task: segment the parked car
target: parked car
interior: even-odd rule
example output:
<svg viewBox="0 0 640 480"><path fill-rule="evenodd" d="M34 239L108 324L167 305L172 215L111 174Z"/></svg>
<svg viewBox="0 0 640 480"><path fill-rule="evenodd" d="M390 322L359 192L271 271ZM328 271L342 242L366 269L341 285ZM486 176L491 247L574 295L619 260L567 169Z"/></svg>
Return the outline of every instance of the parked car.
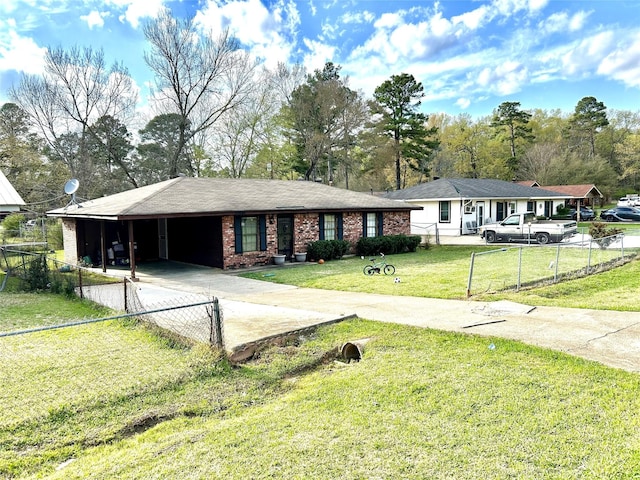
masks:
<svg viewBox="0 0 640 480"><path fill-rule="evenodd" d="M601 212L600 216L602 220L610 222L619 221L640 221L640 209L633 207L614 207L614 208Z"/></svg>
<svg viewBox="0 0 640 480"><path fill-rule="evenodd" d="M580 206L580 221L590 221L594 220L596 216L594 211L590 208L584 206ZM577 208L570 208L569 214L573 220L577 220Z"/></svg>
<svg viewBox="0 0 640 480"><path fill-rule="evenodd" d="M548 221L538 220L534 212L521 212L519 213L513 213L500 222L486 223L479 228L481 238L485 239L487 243L491 243L499 241L507 242L518 241L529 241L534 240L540 244L547 244L551 242L559 242L574 235L577 231L577 225L575 221L565 220L550 220Z"/></svg>

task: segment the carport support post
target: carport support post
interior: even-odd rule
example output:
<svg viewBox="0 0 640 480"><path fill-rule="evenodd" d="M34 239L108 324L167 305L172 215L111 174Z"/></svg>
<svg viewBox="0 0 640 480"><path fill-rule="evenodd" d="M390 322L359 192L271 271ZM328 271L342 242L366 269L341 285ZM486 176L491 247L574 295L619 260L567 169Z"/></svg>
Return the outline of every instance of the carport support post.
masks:
<svg viewBox="0 0 640 480"><path fill-rule="evenodd" d="M135 252L135 247L133 227L133 221L129 219L128 226L129 248L129 254L131 274L131 281L137 281L135 274L136 267Z"/></svg>
<svg viewBox="0 0 640 480"><path fill-rule="evenodd" d="M100 238L101 246L101 253L102 261L101 259L103 273L106 273L107 268L106 264L107 260L106 246L105 235L105 221L101 220L100 224L101 240Z"/></svg>

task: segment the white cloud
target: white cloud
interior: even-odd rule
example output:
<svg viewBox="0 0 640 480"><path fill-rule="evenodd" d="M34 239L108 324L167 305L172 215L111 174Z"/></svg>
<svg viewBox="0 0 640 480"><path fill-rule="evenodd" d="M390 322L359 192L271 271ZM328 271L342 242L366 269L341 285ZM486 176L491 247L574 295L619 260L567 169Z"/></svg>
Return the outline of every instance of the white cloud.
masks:
<svg viewBox="0 0 640 480"><path fill-rule="evenodd" d="M94 10L88 15L84 15L80 16L81 20L86 22L90 30L96 27L100 27L100 28L104 26L104 18L109 16L108 12L100 12Z"/></svg>
<svg viewBox="0 0 640 480"><path fill-rule="evenodd" d="M216 35L228 26L233 35L256 57L263 59L268 66L273 66L278 62L285 62L289 60L294 47L296 30L300 22L299 13L293 0L282 0L271 5L269 11L260 0L237 0L222 4L216 0L208 0L205 6L196 14L195 20L205 31L209 31Z"/></svg>
<svg viewBox="0 0 640 480"><path fill-rule="evenodd" d="M562 69L565 74L569 76L583 76L595 70L600 63L609 53L615 45L615 37L613 32L609 31L605 31L584 39L579 42L564 55L562 59Z"/></svg>
<svg viewBox="0 0 640 480"><path fill-rule="evenodd" d="M467 109L471 104L471 100L467 98L458 98L460 99L456 100L455 105L462 109Z"/></svg>
<svg viewBox="0 0 640 480"><path fill-rule="evenodd" d="M570 16L566 11L552 13L550 16L538 24L538 29L548 34L562 33L566 33L567 31L574 32L582 30L588 18L592 12L580 11Z"/></svg>
<svg viewBox="0 0 640 480"><path fill-rule="evenodd" d="M477 83L482 89L487 90L502 96L512 94L518 92L526 81L528 77L528 72L526 67L518 62L512 61L508 61L495 67L485 67L478 76Z"/></svg>
<svg viewBox="0 0 640 480"><path fill-rule="evenodd" d="M640 33L637 33L631 41L622 45L604 57L597 69L597 73L623 82L625 85L633 87L640 87Z"/></svg>
<svg viewBox="0 0 640 480"><path fill-rule="evenodd" d="M588 18L593 12L580 11L573 15L570 20L569 25L569 30L573 32L581 30L584 26Z"/></svg>
<svg viewBox="0 0 640 480"><path fill-rule="evenodd" d="M490 15L489 8L485 5L484 5L474 10L457 16L452 17L452 22L455 26L460 23L466 27L471 30L476 30L485 24L485 22L489 19Z"/></svg>
<svg viewBox="0 0 640 480"><path fill-rule="evenodd" d="M44 68L44 60L46 49L37 45L32 38L19 36L14 30L10 30L7 34L3 34L0 38L0 71L6 71L13 70L30 74L39 74L43 72Z"/></svg>
<svg viewBox="0 0 640 480"><path fill-rule="evenodd" d="M305 38L303 41L305 45L310 51L306 54L302 63L306 70L309 72L316 70L322 70L322 69L327 61L332 61L335 59L336 47Z"/></svg>
<svg viewBox="0 0 640 480"><path fill-rule="evenodd" d="M345 24L367 24L372 23L375 19L375 14L367 10L359 12L348 12L340 17L340 23Z"/></svg>
<svg viewBox="0 0 640 480"><path fill-rule="evenodd" d="M165 0L106 0L104 4L116 6L118 9L126 11L118 17L122 23L127 22L134 28L138 28L140 21L144 18L152 18L157 16L164 6Z"/></svg>

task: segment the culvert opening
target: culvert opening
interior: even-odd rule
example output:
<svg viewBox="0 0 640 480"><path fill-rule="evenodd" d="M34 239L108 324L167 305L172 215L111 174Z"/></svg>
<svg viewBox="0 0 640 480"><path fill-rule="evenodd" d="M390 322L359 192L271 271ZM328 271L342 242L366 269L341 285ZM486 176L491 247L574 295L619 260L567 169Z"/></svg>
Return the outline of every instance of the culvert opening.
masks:
<svg viewBox="0 0 640 480"><path fill-rule="evenodd" d="M343 360L349 363L353 360L354 361L359 362L362 358L364 351L364 346L368 341L370 339L363 339L361 340L345 342L340 349Z"/></svg>

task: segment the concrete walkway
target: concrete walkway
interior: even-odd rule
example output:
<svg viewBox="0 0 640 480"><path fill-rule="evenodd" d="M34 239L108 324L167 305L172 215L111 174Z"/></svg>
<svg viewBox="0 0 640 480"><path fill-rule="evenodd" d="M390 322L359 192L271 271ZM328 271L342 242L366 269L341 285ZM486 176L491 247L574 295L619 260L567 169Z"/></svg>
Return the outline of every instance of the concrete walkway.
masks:
<svg viewBox="0 0 640 480"><path fill-rule="evenodd" d="M513 339L597 361L606 365L634 372L640 371L640 312L626 312L548 307L532 307L511 302L480 302L380 295L301 288L244 278L215 269L169 263L164 271L155 267L145 271L145 266L139 269L138 295L146 302L152 303L169 295L184 293L218 297L223 310L226 346L230 351L247 342L354 315L367 319L492 337L495 344L495 338Z"/></svg>

